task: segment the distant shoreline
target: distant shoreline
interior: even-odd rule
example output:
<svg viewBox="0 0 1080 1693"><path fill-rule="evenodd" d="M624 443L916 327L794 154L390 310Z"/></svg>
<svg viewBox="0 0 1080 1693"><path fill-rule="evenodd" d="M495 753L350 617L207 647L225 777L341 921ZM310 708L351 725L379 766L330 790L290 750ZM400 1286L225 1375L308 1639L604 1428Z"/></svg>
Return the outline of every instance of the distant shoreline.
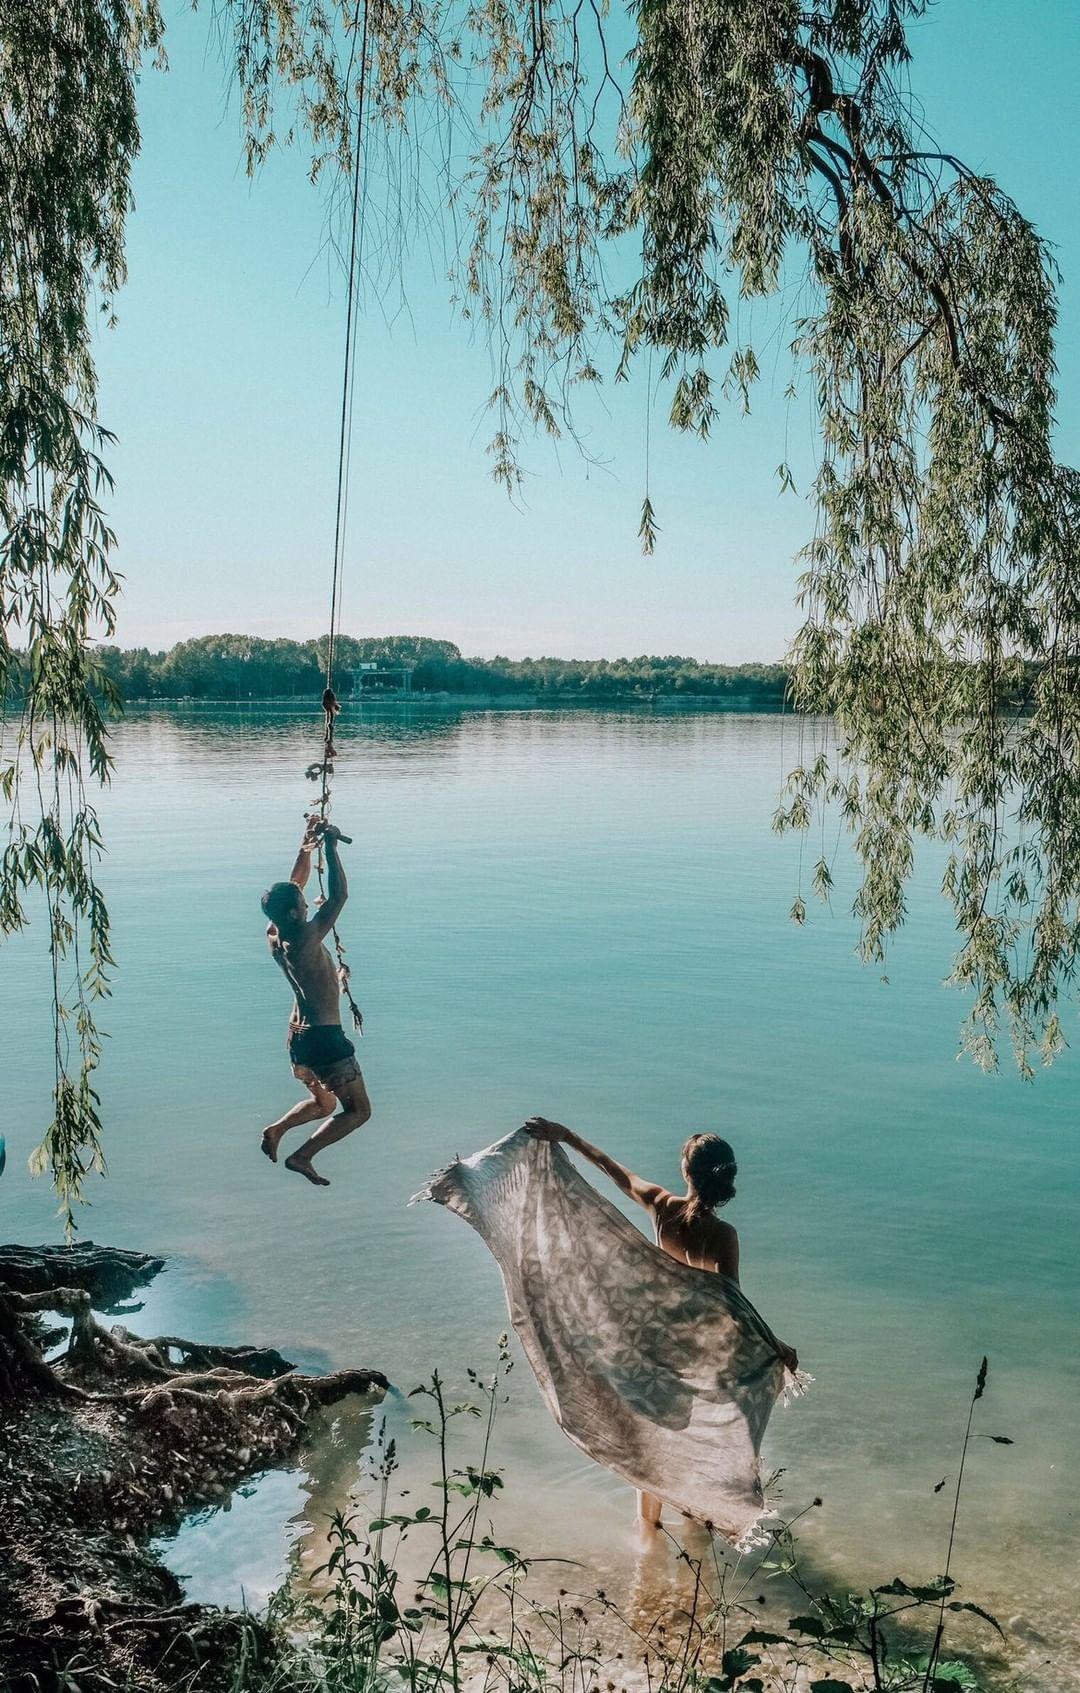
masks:
<svg viewBox="0 0 1080 1693"><path fill-rule="evenodd" d="M453 642L420 636L398 635L358 638L339 632L330 653L326 640L266 639L223 632L179 642L166 651L100 646L93 651L91 680L110 698L149 703L191 701L223 702L312 700L317 708L329 680L340 703L419 696L432 701L450 699L474 709L529 709L585 703L639 705L671 697L692 710L712 701L743 711L749 701L774 710L782 706L791 686L788 667L775 663L713 664L674 654L587 660L545 656L521 659L465 657ZM19 672L16 665L11 686L17 691Z"/></svg>
<svg viewBox="0 0 1080 1693"><path fill-rule="evenodd" d="M428 710L433 708L512 711L566 709L595 711L634 708L676 712L693 710L720 713L750 713L776 715L795 710L789 703L752 695L669 694L583 695L571 692L464 694L419 691L410 693L372 695L366 698L346 697L341 704L342 721L374 711ZM125 702L124 715L134 711L227 709L235 712L272 709L287 710L298 715L321 714L318 701L309 697L285 695L238 699L234 697L182 697L138 698Z"/></svg>

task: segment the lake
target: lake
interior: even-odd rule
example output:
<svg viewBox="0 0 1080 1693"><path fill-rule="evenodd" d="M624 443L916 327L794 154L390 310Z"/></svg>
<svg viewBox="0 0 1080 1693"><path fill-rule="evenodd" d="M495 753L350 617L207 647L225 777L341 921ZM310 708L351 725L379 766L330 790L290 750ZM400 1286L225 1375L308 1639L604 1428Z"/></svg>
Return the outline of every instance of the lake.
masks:
<svg viewBox="0 0 1080 1693"><path fill-rule="evenodd" d="M1076 1132L1080 1059L1070 1051L1031 1085L956 1059L963 996L943 986L954 933L931 858L921 866L885 979L856 960L851 859L840 842L834 905L797 930L786 916L799 885L800 845L769 828L784 769L797 758L800 727L789 718L708 711L474 710L418 703L347 713L340 728L335 817L356 843L345 852L353 894L342 926L367 1027L360 1054L375 1110L372 1123L320 1161L333 1186L320 1192L258 1155L259 1130L297 1097L284 1052L288 991L266 954L259 893L289 871L311 790L302 773L320 747L315 711L229 708L133 712L116 732L117 780L100 805L110 851L103 872L120 962L101 1077L110 1179L91 1182L83 1236L171 1255L134 1327L270 1344L313 1366L374 1365L406 1391L437 1365L452 1383L490 1365L507 1316L494 1262L458 1219L406 1201L430 1171L542 1113L568 1122L651 1178L675 1184L684 1136L713 1128L733 1141L741 1170L730 1217L741 1232L744 1288L816 1379L806 1399L773 1417L766 1448L785 1516L822 1497L799 1530L809 1575L843 1584L932 1577L943 1565L951 1497L964 1421L980 1356L991 1359L978 1427L1016 1443L974 1445L954 1562L964 1596L998 1613L1009 1634L1009 1658L1028 1688L1077 1686L1078 1285ZM269 1478L232 1509L191 1523L168 1553L195 1597L258 1602L290 1566L317 1563L323 1518L355 1489L370 1419L346 1407L293 1473ZM507 1482L499 1533L525 1551L578 1557L609 1584L636 1581L629 1490L582 1459L549 1421L524 1366L496 1436ZM5 945L0 977L9 1166L0 1188L0 1231L5 1239L60 1239L49 1187L25 1176L25 1158L49 1117L48 973L41 925ZM388 1413L407 1486L420 1487L430 1458L397 1399Z"/></svg>

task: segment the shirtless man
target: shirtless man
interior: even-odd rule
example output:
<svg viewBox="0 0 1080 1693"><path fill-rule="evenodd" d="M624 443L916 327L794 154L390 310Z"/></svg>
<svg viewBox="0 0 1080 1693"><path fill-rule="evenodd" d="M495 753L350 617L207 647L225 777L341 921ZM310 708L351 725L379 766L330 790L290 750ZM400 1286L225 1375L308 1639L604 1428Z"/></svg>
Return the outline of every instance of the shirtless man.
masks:
<svg viewBox="0 0 1080 1693"><path fill-rule="evenodd" d="M536 1116L523 1125L536 1138L569 1146L601 1170L626 1195L650 1213L657 1244L667 1255L695 1269L714 1272L739 1282L739 1242L736 1228L713 1214L734 1196L737 1166L730 1143L712 1134L693 1135L682 1147L682 1172L688 1191L680 1196L642 1178L564 1125ZM662 1501L649 1493L637 1493L638 1525L649 1534L661 1524ZM795 1350L776 1341L779 1357L793 1373L799 1365Z"/></svg>
<svg viewBox="0 0 1080 1693"><path fill-rule="evenodd" d="M283 971L295 996L287 1041L294 1074L312 1094L263 1131L262 1151L275 1163L280 1140L291 1130L321 1117L326 1120L285 1162L286 1169L302 1174L317 1187L331 1184L312 1167L315 1155L370 1120L371 1107L353 1046L341 1027L338 969L325 943L337 921L349 894L339 851L340 830L320 820L306 832L288 881L274 884L262 898L262 910L269 920L267 935L272 955ZM311 915L303 891L310 876L313 854L321 844L326 853L328 897Z"/></svg>

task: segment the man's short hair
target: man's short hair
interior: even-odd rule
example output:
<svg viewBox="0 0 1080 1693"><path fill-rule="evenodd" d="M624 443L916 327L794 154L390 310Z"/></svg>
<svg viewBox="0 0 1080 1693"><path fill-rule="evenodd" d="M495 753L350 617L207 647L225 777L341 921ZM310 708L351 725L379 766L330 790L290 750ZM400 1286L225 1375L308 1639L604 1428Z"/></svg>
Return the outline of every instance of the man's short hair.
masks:
<svg viewBox="0 0 1080 1693"><path fill-rule="evenodd" d="M279 924L295 913L300 895L300 890L294 882L287 881L274 883L262 897L261 904L264 913L270 921Z"/></svg>

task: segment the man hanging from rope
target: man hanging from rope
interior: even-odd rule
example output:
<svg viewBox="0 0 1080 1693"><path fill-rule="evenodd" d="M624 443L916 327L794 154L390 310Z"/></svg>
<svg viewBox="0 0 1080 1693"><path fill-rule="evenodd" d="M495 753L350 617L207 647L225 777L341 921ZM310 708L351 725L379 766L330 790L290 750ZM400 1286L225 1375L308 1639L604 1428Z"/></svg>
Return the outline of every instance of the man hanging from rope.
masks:
<svg viewBox="0 0 1080 1693"><path fill-rule="evenodd" d="M353 1045L341 1025L340 999L344 983L325 941L332 933L349 893L340 854L341 831L321 817L310 822L288 881L275 883L262 897L262 910L269 920L267 935L272 955L283 970L295 996L287 1044L294 1074L312 1094L263 1131L262 1151L276 1164L279 1142L291 1130L321 1117L326 1120L285 1162L285 1168L301 1174L316 1186L330 1185L313 1167L314 1156L368 1121L372 1111ZM310 877L313 854L321 848L325 853L327 876L325 901L310 914L303 891Z"/></svg>
<svg viewBox="0 0 1080 1693"><path fill-rule="evenodd" d="M322 1116L325 1121L284 1163L316 1186L330 1185L313 1166L313 1157L369 1120L372 1111L354 1049L341 1025L340 1002L343 993L358 1030L363 1022L349 985L349 969L335 925L347 898L347 881L338 850L349 839L327 821L336 748L334 744L335 721L341 709L334 688L336 643L340 628L342 577L345 548L358 311L357 293L362 245L364 197L363 143L368 52L369 9L365 2L362 13L355 145L353 151L348 286L339 428L334 540L328 633L326 638L322 758L307 769L308 778L320 783L320 793L288 882L274 884L261 899L272 956L283 970L295 996L287 1040L294 1073L312 1095L262 1131L262 1151L275 1164L280 1141L291 1130ZM304 895L316 851L324 852L327 875L325 897L311 916ZM333 939L334 956L325 943Z"/></svg>

